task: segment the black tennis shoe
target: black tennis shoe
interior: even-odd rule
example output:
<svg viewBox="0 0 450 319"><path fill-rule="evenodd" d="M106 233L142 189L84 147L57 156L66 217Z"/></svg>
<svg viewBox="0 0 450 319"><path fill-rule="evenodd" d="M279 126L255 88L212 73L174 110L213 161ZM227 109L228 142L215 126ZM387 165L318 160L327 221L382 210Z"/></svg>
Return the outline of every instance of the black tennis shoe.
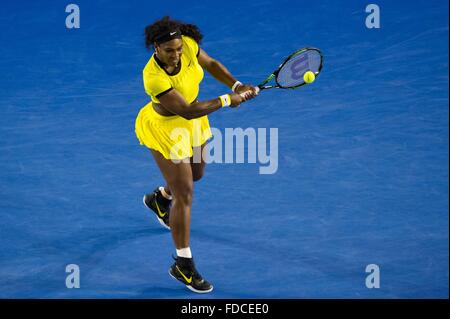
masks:
<svg viewBox="0 0 450 319"><path fill-rule="evenodd" d="M170 208L172 201L167 199L162 195L160 189L156 188L153 193L144 195L143 200L144 205L150 209L155 213L158 220L161 225L166 228L170 230L169 222Z"/></svg>
<svg viewBox="0 0 450 319"><path fill-rule="evenodd" d="M199 293L208 293L213 290L213 286L200 275L196 269L192 258L177 257L174 264L169 268L169 274L175 279L179 281L185 285L189 289L194 292Z"/></svg>

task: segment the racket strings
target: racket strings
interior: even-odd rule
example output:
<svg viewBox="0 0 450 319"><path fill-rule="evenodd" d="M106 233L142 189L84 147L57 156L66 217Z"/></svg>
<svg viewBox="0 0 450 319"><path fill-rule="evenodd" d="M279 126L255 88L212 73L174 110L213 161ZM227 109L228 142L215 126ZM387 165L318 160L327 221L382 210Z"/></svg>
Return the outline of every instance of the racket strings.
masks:
<svg viewBox="0 0 450 319"><path fill-rule="evenodd" d="M288 60L282 67L279 71L277 75L277 82L281 87L285 88L289 88L296 87L305 83L303 76L305 72L310 71L314 72L315 74L319 72L321 65L322 58L319 52L314 50L308 50L295 55Z"/></svg>

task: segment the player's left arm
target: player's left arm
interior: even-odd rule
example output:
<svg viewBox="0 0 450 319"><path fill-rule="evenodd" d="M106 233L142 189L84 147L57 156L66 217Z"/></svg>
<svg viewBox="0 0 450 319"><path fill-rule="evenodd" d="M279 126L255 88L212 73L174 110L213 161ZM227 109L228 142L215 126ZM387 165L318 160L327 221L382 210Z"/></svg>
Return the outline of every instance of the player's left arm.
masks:
<svg viewBox="0 0 450 319"><path fill-rule="evenodd" d="M209 73L216 79L228 87L231 88L236 81L237 81L225 66L215 59L209 56L204 50L200 48L198 59L200 65ZM250 91L251 97L253 97L257 95L255 88L253 86L244 84L237 87L235 91L237 93L242 93Z"/></svg>

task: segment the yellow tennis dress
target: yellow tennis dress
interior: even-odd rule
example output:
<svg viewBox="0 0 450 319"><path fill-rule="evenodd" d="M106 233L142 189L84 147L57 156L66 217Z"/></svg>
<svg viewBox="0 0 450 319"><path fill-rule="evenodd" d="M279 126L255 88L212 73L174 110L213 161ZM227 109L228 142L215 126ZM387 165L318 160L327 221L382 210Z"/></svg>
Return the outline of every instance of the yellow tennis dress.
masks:
<svg viewBox="0 0 450 319"><path fill-rule="evenodd" d="M199 85L203 78L204 74L203 70L198 61L198 57L199 47L196 41L191 38L186 36L182 36L183 48L181 59L181 69L176 75L169 75L158 63L153 54L143 71L143 80L146 93L150 96L152 101L141 109L136 119L135 126L135 132L140 144L159 152L167 159L178 160L193 156L193 147L202 146L212 135L207 115L193 120L188 120L178 115L168 116L162 116L155 111L152 106L151 102L159 103L158 97L172 89L176 89L190 104L196 101L199 91Z"/></svg>

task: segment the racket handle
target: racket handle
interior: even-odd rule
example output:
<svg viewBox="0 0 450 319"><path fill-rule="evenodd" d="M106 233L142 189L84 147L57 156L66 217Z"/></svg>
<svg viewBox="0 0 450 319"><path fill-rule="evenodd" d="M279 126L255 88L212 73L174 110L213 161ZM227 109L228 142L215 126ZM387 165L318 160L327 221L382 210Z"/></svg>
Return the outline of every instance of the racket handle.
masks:
<svg viewBox="0 0 450 319"><path fill-rule="evenodd" d="M259 94L260 90L260 89L257 85L255 88L256 93Z"/></svg>

